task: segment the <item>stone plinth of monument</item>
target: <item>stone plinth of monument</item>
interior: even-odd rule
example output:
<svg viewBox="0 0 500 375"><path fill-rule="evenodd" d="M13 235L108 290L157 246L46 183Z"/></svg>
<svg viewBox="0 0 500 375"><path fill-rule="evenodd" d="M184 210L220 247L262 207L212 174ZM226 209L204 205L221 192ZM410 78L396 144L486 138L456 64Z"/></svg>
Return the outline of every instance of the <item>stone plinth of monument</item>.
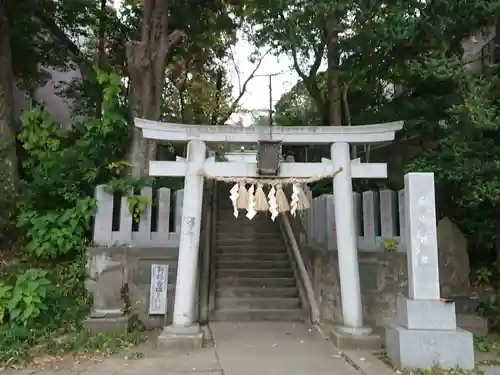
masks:
<svg viewBox="0 0 500 375"><path fill-rule="evenodd" d="M443 302L440 298L440 290L434 190L434 177L432 173L410 173L405 176L406 229L408 268L409 298L399 298L397 302L397 318L386 325L386 345L387 355L396 366L403 368L428 368L436 366L444 369L459 367L469 370L475 367L472 333L458 328L456 322L455 306L453 302Z"/></svg>
<svg viewBox="0 0 500 375"><path fill-rule="evenodd" d="M125 253L119 251L109 252L107 248L91 248L89 252L88 268L89 276L85 283L87 288L93 295L93 306L90 315L84 322L84 326L88 329L95 332L107 332L111 331L120 332L127 332L132 323L132 317L123 313L123 303L122 296L123 288L126 282L125 275Z"/></svg>

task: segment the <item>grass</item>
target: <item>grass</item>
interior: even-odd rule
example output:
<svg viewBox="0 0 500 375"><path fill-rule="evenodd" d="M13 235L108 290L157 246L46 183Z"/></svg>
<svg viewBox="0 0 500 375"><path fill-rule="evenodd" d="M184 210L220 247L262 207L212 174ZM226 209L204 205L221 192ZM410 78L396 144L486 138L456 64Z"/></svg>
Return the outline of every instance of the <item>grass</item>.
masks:
<svg viewBox="0 0 500 375"><path fill-rule="evenodd" d="M133 348L147 340L149 332L138 325L126 333L93 333L82 327L71 327L67 329L61 328L57 330L48 329L42 330L37 330L24 327L14 327L5 325L0 327L0 367L9 367L20 368L32 363L49 362L56 362L64 358L71 357L75 359L104 358L114 355L124 350ZM139 358L141 354L137 353L130 356L132 360Z"/></svg>
<svg viewBox="0 0 500 375"><path fill-rule="evenodd" d="M30 364L50 363L69 358L77 360L81 358L105 358L134 347L146 340L149 334L139 322L128 333L93 333L83 327L82 322L89 314L91 303L91 299L83 285L83 280L85 276L85 258L54 264L46 264L39 262L24 261L15 256L5 257L0 260L0 270L3 280L13 283L17 275L32 267L39 267L49 270L51 280L54 286L51 293L47 295L45 303L49 308L37 320L26 326L6 322L0 325L0 368L5 367L21 368ZM139 358L141 354L135 353L131 358Z"/></svg>

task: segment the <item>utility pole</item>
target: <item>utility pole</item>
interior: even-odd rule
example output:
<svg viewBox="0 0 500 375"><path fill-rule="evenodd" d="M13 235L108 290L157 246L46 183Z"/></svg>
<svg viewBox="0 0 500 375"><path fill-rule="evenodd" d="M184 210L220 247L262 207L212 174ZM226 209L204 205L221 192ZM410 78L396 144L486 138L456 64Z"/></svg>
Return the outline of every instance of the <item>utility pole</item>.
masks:
<svg viewBox="0 0 500 375"><path fill-rule="evenodd" d="M272 75L269 75L268 79L269 79L269 119L269 126L272 126L273 124L273 112L272 93Z"/></svg>
<svg viewBox="0 0 500 375"><path fill-rule="evenodd" d="M268 107L269 115L269 126L273 126L273 112L274 114L273 108L272 89L272 77L281 75L285 73L287 73L283 71L274 73L264 75L268 76L269 100L269 109Z"/></svg>

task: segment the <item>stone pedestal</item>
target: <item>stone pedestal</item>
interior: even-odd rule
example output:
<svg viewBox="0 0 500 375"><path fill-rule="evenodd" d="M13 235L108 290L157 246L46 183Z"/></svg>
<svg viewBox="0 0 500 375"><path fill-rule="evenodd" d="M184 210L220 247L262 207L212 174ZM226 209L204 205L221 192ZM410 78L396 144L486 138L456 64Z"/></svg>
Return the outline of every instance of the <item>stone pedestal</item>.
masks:
<svg viewBox="0 0 500 375"><path fill-rule="evenodd" d="M198 324L194 324L186 327L178 326L173 326L175 325L165 327L157 340L157 347L163 349L198 349L202 348L203 342L203 333Z"/></svg>
<svg viewBox="0 0 500 375"><path fill-rule="evenodd" d="M396 366L403 368L428 368L436 366L446 369L460 367L469 370L475 368L472 333L456 327L455 303L440 302L440 292L436 224L434 186L434 177L432 173L410 173L405 176L405 194L406 228L409 294L409 298L399 298L397 302L397 318L386 325L386 348L388 356Z"/></svg>
<svg viewBox="0 0 500 375"><path fill-rule="evenodd" d="M367 327L358 328L354 328L343 326L336 326L331 329L329 337L330 341L340 350L378 350L382 348L383 341L380 335L374 334L371 328Z"/></svg>
<svg viewBox="0 0 500 375"><path fill-rule="evenodd" d="M121 313L106 313L102 312L100 313L95 311L86 319L85 319L83 323L84 327L88 329L93 332L97 332L101 333L108 332L124 333L128 332L132 325L134 320L132 316L126 316Z"/></svg>
<svg viewBox="0 0 500 375"><path fill-rule="evenodd" d="M88 268L89 276L85 282L86 287L93 296L93 307L90 315L84 322L84 326L91 331L100 332L107 332L111 331L120 332L127 332L132 324L132 317L123 315L123 310L122 289L127 281L125 276L126 258L124 253L115 251L109 248L90 248L88 255Z"/></svg>
<svg viewBox="0 0 500 375"><path fill-rule="evenodd" d="M455 307L453 303L445 303L434 300L412 300L404 298L399 298L397 306L397 320L386 325L386 350L388 356L397 367L404 368L428 368L436 366L446 369L459 366L468 370L473 369L475 365L473 347L473 337L472 333L456 327Z"/></svg>

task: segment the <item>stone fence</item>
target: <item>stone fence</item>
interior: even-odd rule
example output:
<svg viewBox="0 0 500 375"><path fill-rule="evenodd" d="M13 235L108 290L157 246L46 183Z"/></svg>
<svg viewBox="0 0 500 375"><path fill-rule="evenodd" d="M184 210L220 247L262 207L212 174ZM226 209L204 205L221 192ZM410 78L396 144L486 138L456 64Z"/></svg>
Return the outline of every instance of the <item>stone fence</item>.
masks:
<svg viewBox="0 0 500 375"><path fill-rule="evenodd" d="M136 221L129 209L129 199L125 197L116 197L106 191L105 185L98 185L95 190L98 210L94 222L94 232L93 239L95 244L99 246L159 247L175 247L179 245L182 210L183 190L178 190L174 192L167 188L159 188L154 195L152 187L146 187L141 190L140 196L145 198L141 204L145 204L144 214ZM171 195L173 195L174 210L171 212Z"/></svg>
<svg viewBox="0 0 500 375"><path fill-rule="evenodd" d="M366 191L362 193L354 192L353 196L355 215L354 221L358 235L358 249L362 251L383 251L382 239L393 239L397 245L397 251L405 251L404 228L405 230L404 190L397 191L382 189L378 191ZM311 191L307 191L311 204L311 208L301 214L300 218L307 235L307 245L315 246L331 250L337 250L336 231L333 195L323 195L312 199Z"/></svg>

